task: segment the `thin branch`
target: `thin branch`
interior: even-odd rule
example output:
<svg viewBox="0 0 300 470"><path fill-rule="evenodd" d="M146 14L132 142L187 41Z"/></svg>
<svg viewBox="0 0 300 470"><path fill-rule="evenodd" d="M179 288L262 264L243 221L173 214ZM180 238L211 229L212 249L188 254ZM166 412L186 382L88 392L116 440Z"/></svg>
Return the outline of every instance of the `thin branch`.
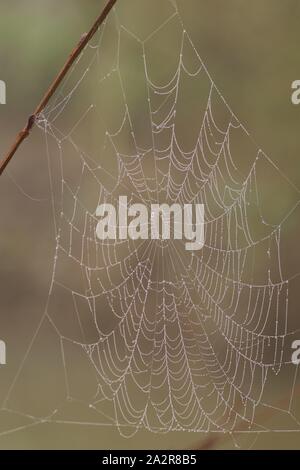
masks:
<svg viewBox="0 0 300 470"><path fill-rule="evenodd" d="M28 119L27 123L23 130L17 134L16 138L10 149L0 164L0 177L24 140L28 137L33 127L38 116L45 108L66 76L68 72L86 46L96 33L107 17L117 0L109 0L102 12L93 25L89 32L84 34L76 46L71 53L65 64L50 86L43 98L33 113Z"/></svg>

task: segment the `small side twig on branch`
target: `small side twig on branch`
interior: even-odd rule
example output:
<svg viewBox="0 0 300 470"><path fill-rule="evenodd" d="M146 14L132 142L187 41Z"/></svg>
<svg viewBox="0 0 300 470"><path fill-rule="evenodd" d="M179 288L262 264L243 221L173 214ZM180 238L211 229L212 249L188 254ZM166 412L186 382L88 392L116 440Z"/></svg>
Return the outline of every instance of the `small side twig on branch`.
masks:
<svg viewBox="0 0 300 470"><path fill-rule="evenodd" d="M32 115L28 118L28 122L22 131L18 133L14 142L10 149L0 164L0 177L24 140L28 137L35 123L37 117L45 108L66 76L68 72L74 63L86 46L96 33L105 20L115 4L118 0L109 0L100 15L95 22L89 32L83 35L78 43L71 53L69 57L61 70L52 83L44 96Z"/></svg>

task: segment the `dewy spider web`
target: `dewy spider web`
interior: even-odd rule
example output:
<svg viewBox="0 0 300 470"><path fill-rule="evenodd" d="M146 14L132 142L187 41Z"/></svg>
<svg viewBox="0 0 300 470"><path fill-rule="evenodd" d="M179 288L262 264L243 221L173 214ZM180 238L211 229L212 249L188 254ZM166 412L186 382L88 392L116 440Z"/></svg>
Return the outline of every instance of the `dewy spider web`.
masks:
<svg viewBox="0 0 300 470"><path fill-rule="evenodd" d="M65 402L85 403L94 414L93 424L117 426L126 437L143 427L155 432L182 430L201 432L236 431L263 432L269 429L259 418L259 410L268 407L289 419L284 429L300 430L295 411L294 394L297 378L297 367L291 364L291 343L297 332L297 326L292 326L289 293L299 273L288 273L283 253L286 249L286 226L298 210L299 192L254 142L218 90L183 24L174 2L168 3L165 21L144 37L140 37L125 24L117 8L94 40L90 43L73 68L64 84L37 122L45 137L49 167L56 245L52 279L46 309L31 345L9 390L5 407L13 411L12 397L42 327L47 321L60 340L65 392L64 400L50 409L45 408L44 418L56 423L77 421L64 413ZM120 195L127 195L129 202L156 203L205 204L205 247L200 251L186 252L183 240L125 240L100 242L96 237L96 209L99 203L110 202L116 205ZM290 371L292 380L288 404L281 409L271 405L265 392L270 383ZM80 383L77 390L73 380L74 358L79 357L92 378L88 384ZM289 195L288 203L275 206L266 178ZM166 38L173 37L171 50L162 47ZM42 419L28 411L26 415L35 423Z"/></svg>

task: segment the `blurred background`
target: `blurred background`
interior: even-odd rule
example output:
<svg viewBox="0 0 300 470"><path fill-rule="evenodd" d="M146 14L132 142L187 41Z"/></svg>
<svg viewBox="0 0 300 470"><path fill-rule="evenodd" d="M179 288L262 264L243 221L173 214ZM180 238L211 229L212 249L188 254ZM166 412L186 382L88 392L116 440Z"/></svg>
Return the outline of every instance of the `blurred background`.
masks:
<svg viewBox="0 0 300 470"><path fill-rule="evenodd" d="M52 192L49 185L49 165L57 166L58 148L45 152L45 134L36 128L18 152L0 181L1 241L0 286L0 336L7 344L7 365L0 368L0 399L2 403L0 418L0 448L38 449L43 448L233 448L234 443L231 437L181 432L171 432L161 435L141 430L129 439L123 438L115 427L98 426L78 402L86 400L86 389L93 386L82 360L75 351L70 353L76 362L76 387L79 392L77 403L70 402L61 420L88 424L56 424L44 422L30 426L31 416L49 416L64 398L64 372L61 366L61 343L53 328L41 322L52 278L55 241L52 210L57 211L57 201L50 196L59 192L60 179L53 179ZM177 0L176 4L183 24L216 84L239 119L246 127L257 144L286 175L290 183L268 171L264 174L266 213L287 213L299 198L293 186L300 188L299 137L300 108L291 104L291 83L300 78L299 54L298 50L300 9L299 0L226 0ZM99 13L105 2L101 0L9 0L0 0L0 78L7 84L7 105L0 105L0 156L4 155L18 131L22 128L71 50ZM156 31L172 13L173 3L167 0L120 0L116 10L118 21L139 38L144 39ZM100 90L96 89L94 81L87 77L74 102L59 118L58 127L66 134L95 100L110 124L120 119L114 82ZM290 411L300 421L299 376L293 365L268 384L266 401L273 407ZM134 72L137 53L125 38L121 65L130 85L129 89L131 112L142 141L146 141L146 133L143 129L144 81ZM154 38L149 54L155 64L155 53L167 61L158 60L153 72L157 79L167 76L177 56L179 40L178 25L172 26L161 36ZM244 448L300 448L300 432L238 435L238 444ZM299 212L295 211L284 234L284 277L291 278L299 274ZM78 129L79 141L90 151L94 150L105 133L104 125L94 126L98 121L94 117L85 124ZM116 39L112 32L110 41L106 38L97 68L100 80L113 66L110 61L116 54ZM299 290L296 278L291 284L289 322L289 331L300 329L298 306ZM290 429L291 423L284 412L275 417L272 410L260 416L260 422L268 429ZM62 327L70 328L68 302L57 293L52 310L67 313ZM67 85L67 91L76 85L89 62L90 49L85 58L74 71ZM181 123L182 137L187 143L192 136L190 114L186 111L187 119ZM65 171L70 179L76 181L81 170L67 163ZM188 110L195 100L195 92L191 89L182 106ZM105 166L110 154L98 148L100 163ZM111 162L105 169L110 172L117 171ZM71 149L63 148L64 155L71 155ZM242 160L242 146L237 154ZM18 375L21 364L23 373Z"/></svg>

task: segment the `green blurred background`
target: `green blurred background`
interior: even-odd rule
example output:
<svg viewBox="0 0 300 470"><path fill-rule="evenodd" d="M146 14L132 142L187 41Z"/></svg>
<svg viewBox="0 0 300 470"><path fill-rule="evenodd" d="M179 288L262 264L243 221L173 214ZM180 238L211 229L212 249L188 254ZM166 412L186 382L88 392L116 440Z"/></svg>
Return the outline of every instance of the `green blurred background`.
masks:
<svg viewBox="0 0 300 470"><path fill-rule="evenodd" d="M300 108L291 104L291 83L300 77L299 53L300 29L300 4L298 0L194 0L178 0L177 5L184 25L217 85L234 111L258 144L284 172L293 184L300 188L299 137ZM1 260L0 337L5 340L8 348L8 364L0 369L0 401L5 399L39 323L47 298L52 273L53 243L47 161L40 132L36 129L31 137L19 151L0 180L1 236ZM0 0L0 78L7 83L7 106L0 106L0 155L4 154L18 131L24 124L74 45L94 20L105 3L101 0ZM191 433L170 433L162 436L141 430L128 440L121 437L116 429L86 425L58 425L43 423L30 427L18 417L3 412L0 416L0 448L198 448L204 445L208 436ZM41 396L51 402L57 383L63 379L56 365L60 359L53 354L53 344L59 347L56 336L46 332L39 346L46 358L41 359L36 353L32 361L32 370L27 372L26 383L33 382L36 393L30 398L34 402ZM166 0L120 0L116 10L126 25L139 36L146 36L156 29L167 15L171 4ZM241 447L265 448L300 448L300 433L282 432L239 437ZM298 219L291 223L287 271L293 275L299 272L299 251L296 244L299 237ZM281 400L289 400L294 375L287 373L286 380L280 380L271 390L274 407ZM279 203L278 198L292 200L294 195L273 187L266 174L266 184L271 186L270 208ZM297 289L295 289L292 309L294 329L299 328ZM209 443L215 448L232 448L232 439L224 437ZM22 396L32 395L32 390L24 384L16 398L22 410ZM34 382L37 371L43 375L43 385ZM293 413L300 418L299 410L300 404L296 401L293 405ZM267 429L272 421L272 415L265 418Z"/></svg>

